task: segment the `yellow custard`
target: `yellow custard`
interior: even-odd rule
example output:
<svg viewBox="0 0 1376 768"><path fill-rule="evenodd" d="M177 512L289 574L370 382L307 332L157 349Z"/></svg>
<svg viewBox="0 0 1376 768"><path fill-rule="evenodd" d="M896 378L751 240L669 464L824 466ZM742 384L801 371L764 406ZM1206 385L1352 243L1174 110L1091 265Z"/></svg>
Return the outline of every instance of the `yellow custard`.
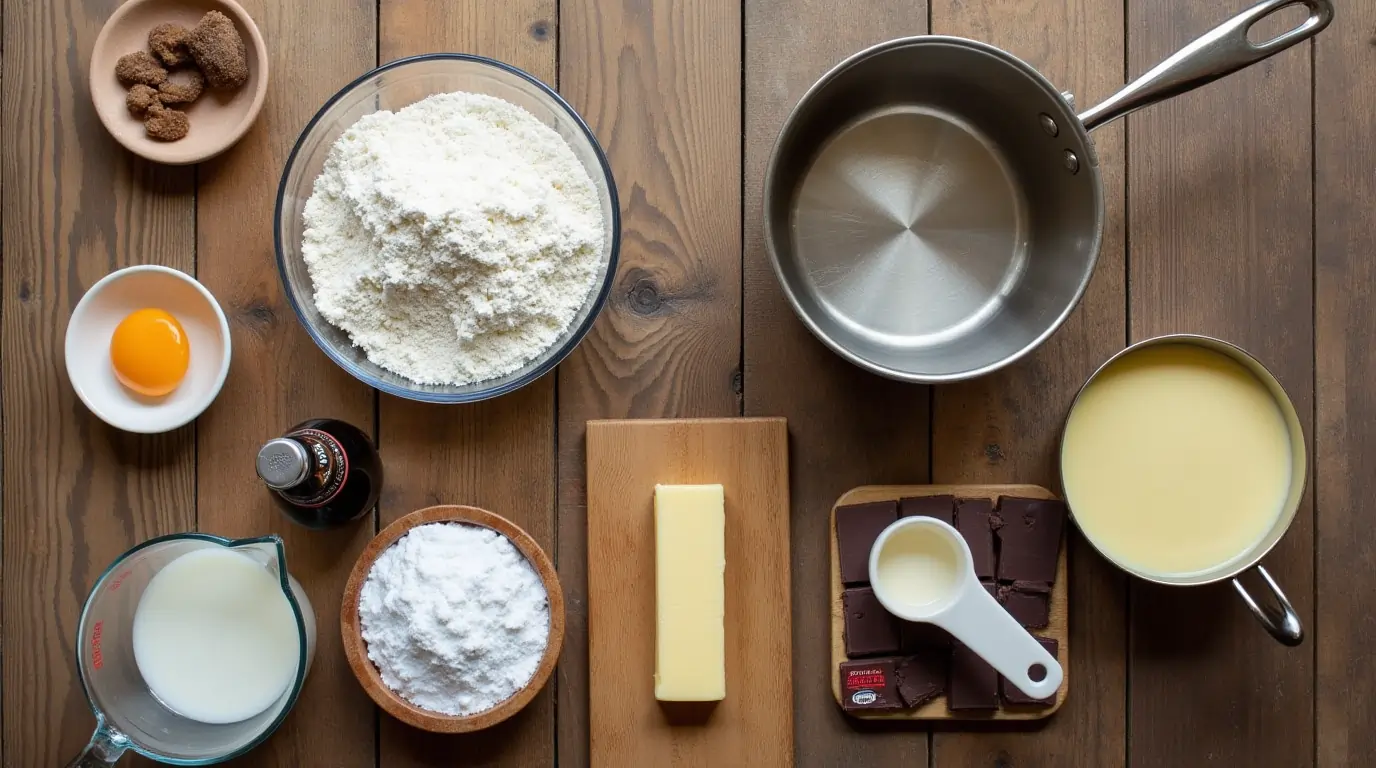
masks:
<svg viewBox="0 0 1376 768"><path fill-rule="evenodd" d="M1066 497L1079 528L1106 556L1148 576L1176 577L1207 572L1247 555L1270 531L1283 511L1292 480L1290 436L1286 421L1270 390L1248 369L1227 355L1190 344L1165 344L1136 350L1115 361L1086 387L1068 419L1061 460Z"/></svg>

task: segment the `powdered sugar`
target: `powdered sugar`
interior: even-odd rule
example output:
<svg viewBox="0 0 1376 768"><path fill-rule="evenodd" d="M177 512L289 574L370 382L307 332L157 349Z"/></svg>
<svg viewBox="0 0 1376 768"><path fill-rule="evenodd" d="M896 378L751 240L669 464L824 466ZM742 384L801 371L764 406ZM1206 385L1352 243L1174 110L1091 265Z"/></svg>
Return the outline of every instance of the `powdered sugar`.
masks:
<svg viewBox="0 0 1376 768"><path fill-rule="evenodd" d="M384 110L364 116L336 140L304 210L303 257L315 286L315 306L326 320L345 331L374 363L422 384L468 384L515 371L557 342L585 302L602 265L603 217L594 183L561 136L525 110L497 98L468 92L433 95L394 113Z"/></svg>
<svg viewBox="0 0 1376 768"><path fill-rule="evenodd" d="M413 703L427 710L453 715L470 715L492 708L530 683L544 653L550 629L548 596L538 574L515 546L501 534L480 526L442 523L417 526L384 551L375 562L360 593L359 610L363 639L385 685Z"/></svg>

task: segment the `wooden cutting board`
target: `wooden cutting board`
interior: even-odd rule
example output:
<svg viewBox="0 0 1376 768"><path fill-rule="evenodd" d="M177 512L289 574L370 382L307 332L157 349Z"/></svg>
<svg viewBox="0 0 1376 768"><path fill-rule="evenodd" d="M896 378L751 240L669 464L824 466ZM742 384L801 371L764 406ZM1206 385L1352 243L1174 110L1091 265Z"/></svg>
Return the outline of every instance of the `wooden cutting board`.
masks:
<svg viewBox="0 0 1376 768"><path fill-rule="evenodd" d="M588 623L589 631L591 764L597 766L792 766L793 742L789 516L786 421L782 419L591 421L587 428ZM661 705L654 697L655 639L655 552L653 500L655 484L722 483L725 493L726 532L725 607L726 700L710 706Z"/></svg>
<svg viewBox="0 0 1376 768"><path fill-rule="evenodd" d="M833 505L829 531L831 570L831 686L835 700L840 707L839 665L846 660L844 640L844 614L837 542L835 531L835 509L840 506L913 497L950 494L958 498L987 498L996 502L1000 496L1051 499L1058 498L1045 488L1033 485L916 485L912 486L863 486L844 493ZM1071 676L1068 610L1067 544L1063 534L1054 586L1052 590L1048 628L1029 630L1035 635L1056 639L1058 643L1058 660L1063 669L1064 679L1053 705L1045 707L1002 707L988 714L973 712L952 713L947 709L945 696L940 696L916 709L893 712L851 712L846 714L863 719L934 721L1036 720L1049 717L1063 705L1069 690Z"/></svg>

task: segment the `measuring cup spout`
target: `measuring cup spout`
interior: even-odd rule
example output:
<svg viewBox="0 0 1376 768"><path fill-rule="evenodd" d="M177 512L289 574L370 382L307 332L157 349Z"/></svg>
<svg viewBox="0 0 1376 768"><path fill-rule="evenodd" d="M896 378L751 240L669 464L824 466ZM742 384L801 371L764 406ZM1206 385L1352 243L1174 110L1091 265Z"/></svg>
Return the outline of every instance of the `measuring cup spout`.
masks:
<svg viewBox="0 0 1376 768"><path fill-rule="evenodd" d="M67 763L66 768L112 768L128 748L129 744L127 737L110 727L103 716L97 716L97 727L89 742L80 754Z"/></svg>

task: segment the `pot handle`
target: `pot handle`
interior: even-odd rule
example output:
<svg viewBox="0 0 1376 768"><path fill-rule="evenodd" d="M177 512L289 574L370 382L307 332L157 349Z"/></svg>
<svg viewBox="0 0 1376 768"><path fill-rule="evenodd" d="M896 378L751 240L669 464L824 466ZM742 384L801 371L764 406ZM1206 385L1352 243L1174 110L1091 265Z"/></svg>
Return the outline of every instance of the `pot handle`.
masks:
<svg viewBox="0 0 1376 768"><path fill-rule="evenodd" d="M1331 0L1265 0L1203 35L1105 100L1078 116L1087 130L1091 131L1139 109L1190 91L1265 59L1321 32L1332 20L1334 12ZM1246 37L1252 26L1264 18L1282 9L1300 4L1308 8L1310 14L1301 24L1263 43L1254 44Z"/></svg>
<svg viewBox="0 0 1376 768"><path fill-rule="evenodd" d="M1282 591L1262 565L1256 565L1251 570L1255 570L1261 577L1270 594L1272 600L1264 607L1258 604L1240 581L1241 574L1230 581L1252 613L1276 640L1287 646L1298 646L1303 640L1303 630L1299 617Z"/></svg>

